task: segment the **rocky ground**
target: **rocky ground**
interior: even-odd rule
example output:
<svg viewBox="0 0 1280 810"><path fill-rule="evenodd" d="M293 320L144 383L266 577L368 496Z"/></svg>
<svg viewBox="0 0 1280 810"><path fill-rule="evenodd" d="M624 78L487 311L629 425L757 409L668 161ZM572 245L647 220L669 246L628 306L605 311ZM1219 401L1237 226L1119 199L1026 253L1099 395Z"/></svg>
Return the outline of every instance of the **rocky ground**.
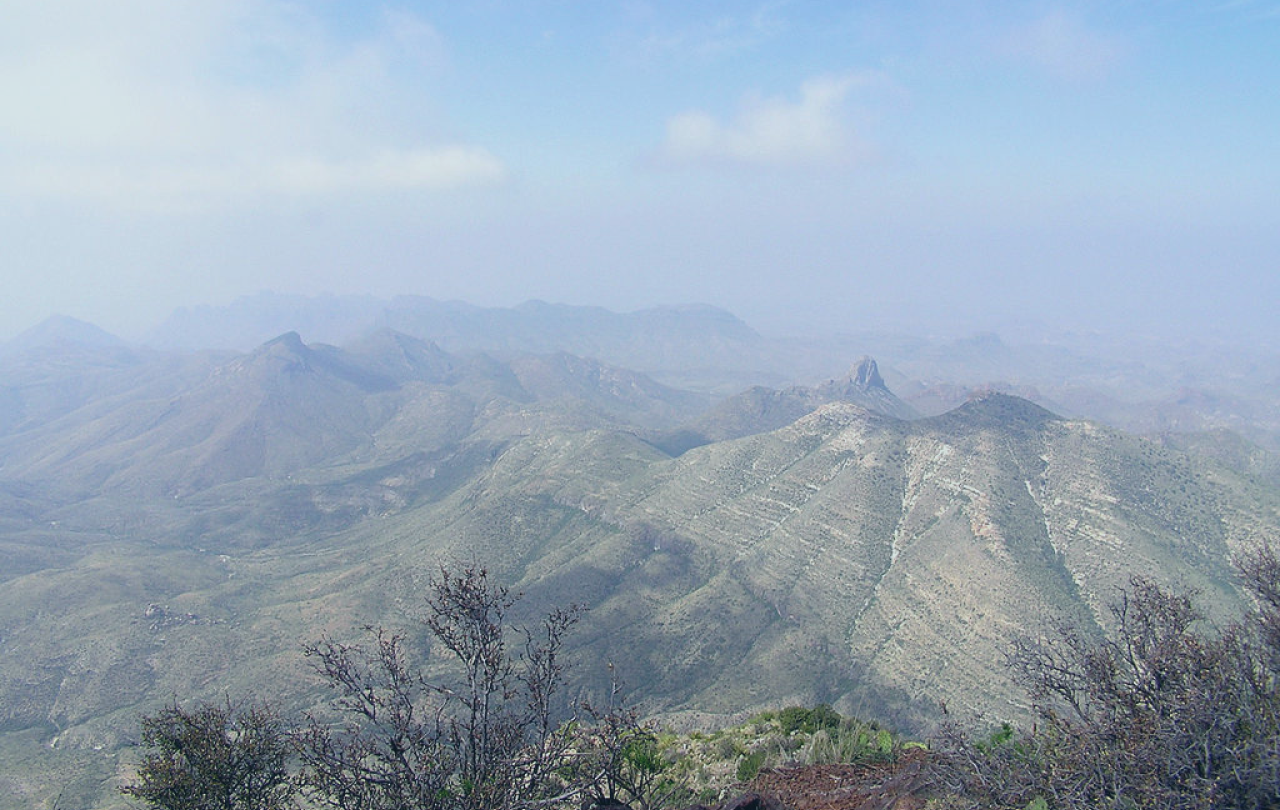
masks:
<svg viewBox="0 0 1280 810"><path fill-rule="evenodd" d="M891 764L843 764L777 768L761 772L749 787L761 803L758 810L768 810L779 805L786 810L918 810L926 805L924 795L928 780L925 764L926 751L916 750L907 753ZM741 799L725 810L757 810L749 807L739 807Z"/></svg>

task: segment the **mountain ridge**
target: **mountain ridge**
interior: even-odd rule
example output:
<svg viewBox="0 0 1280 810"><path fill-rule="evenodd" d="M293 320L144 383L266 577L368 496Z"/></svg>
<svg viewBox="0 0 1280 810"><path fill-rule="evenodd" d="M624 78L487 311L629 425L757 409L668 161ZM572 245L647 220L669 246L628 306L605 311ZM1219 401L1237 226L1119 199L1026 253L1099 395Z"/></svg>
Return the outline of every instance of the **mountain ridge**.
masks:
<svg viewBox="0 0 1280 810"><path fill-rule="evenodd" d="M729 715L786 703L828 702L915 728L937 719L937 705L1014 719L1023 711L1001 657L1012 633L1067 615L1102 633L1108 626L1107 603L1135 572L1200 589L1209 608L1227 614L1240 602L1229 572L1233 553L1280 530L1280 497L1266 452L1241 445L1195 455L991 391L939 416L906 420L833 396L853 388L888 391L868 361L855 366L791 420L671 453L658 448L646 423L687 424L680 411L700 404L634 372L567 355L457 353L386 331L343 348L285 333L242 356L202 356L179 378L160 383L150 375L175 363L169 355L146 355L140 368L116 369L68 396L60 414L0 436L0 782L19 778L9 764L45 756L61 781L92 800L123 766L119 754L138 714L176 695L207 698L251 692L298 712L322 700L302 661L298 642L324 633L355 640L366 623L411 628L426 578L441 561L482 560L500 580L524 592L530 614L572 601L589 607L567 654L580 689L608 689L602 662L613 661L647 712Z"/></svg>
<svg viewBox="0 0 1280 810"><path fill-rule="evenodd" d="M883 378L903 401L922 414L935 415L958 406L976 391L998 390L1028 398L1058 413L1098 420L1137 433L1185 433L1227 428L1275 451L1280 448L1280 427L1274 381L1280 378L1280 354L1259 345L1224 346L1210 341L1154 342L1136 337L1126 342L1095 334L1046 332L1022 326L1018 344L997 333L925 337L862 331L806 337L763 336L728 312L704 305L675 305L621 314L601 308L532 301L513 307L488 307L416 296L309 296L262 293L222 305L180 309L151 334L150 342L164 352L185 351L185 347L233 346L245 352L290 329L314 342L345 346L380 328L395 328L435 342L446 351L568 353L639 371L671 386L728 397L755 385L780 390L792 385L816 386L833 378L850 356L872 354L882 362ZM2 425L8 392L0 389L0 430Z"/></svg>

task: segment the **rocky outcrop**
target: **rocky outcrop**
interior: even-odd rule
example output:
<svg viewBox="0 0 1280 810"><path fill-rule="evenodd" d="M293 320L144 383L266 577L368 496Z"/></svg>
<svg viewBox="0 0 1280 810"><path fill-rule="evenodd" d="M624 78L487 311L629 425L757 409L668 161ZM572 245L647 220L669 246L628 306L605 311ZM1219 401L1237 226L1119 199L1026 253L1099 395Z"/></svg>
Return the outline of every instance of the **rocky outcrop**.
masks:
<svg viewBox="0 0 1280 810"><path fill-rule="evenodd" d="M917 810L924 806L929 780L925 762L927 754L922 750L916 750L889 764L844 764L783 768L762 772L751 786L760 793L749 793L744 796L761 796L788 810Z"/></svg>
<svg viewBox="0 0 1280 810"><path fill-rule="evenodd" d="M860 362L853 369L850 375L856 387L864 389L874 388L887 389L880 374L875 360L869 356L864 356Z"/></svg>

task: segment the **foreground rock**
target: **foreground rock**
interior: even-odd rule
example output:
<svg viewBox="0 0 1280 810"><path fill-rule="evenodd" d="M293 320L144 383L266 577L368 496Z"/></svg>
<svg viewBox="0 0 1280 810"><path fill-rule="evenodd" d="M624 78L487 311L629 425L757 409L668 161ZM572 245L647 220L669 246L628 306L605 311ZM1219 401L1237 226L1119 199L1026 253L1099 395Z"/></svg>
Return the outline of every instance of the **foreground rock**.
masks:
<svg viewBox="0 0 1280 810"><path fill-rule="evenodd" d="M925 806L925 793L929 783L925 762L926 752L919 750L910 752L891 764L843 764L782 768L762 772L751 784L753 792L725 805L723 810L772 810L781 806L789 810L917 810ZM750 795L769 803L748 807L741 803Z"/></svg>

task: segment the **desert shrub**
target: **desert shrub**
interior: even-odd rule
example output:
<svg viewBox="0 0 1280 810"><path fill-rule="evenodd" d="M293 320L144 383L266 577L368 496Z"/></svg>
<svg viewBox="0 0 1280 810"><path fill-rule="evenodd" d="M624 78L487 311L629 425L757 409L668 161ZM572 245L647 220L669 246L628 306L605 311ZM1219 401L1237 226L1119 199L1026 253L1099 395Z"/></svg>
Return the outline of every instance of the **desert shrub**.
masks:
<svg viewBox="0 0 1280 810"><path fill-rule="evenodd" d="M841 760L837 746L830 733L826 729L816 732L811 736L802 753L802 761L806 764L812 765L821 764L833 764Z"/></svg>
<svg viewBox="0 0 1280 810"><path fill-rule="evenodd" d="M331 692L337 723L311 715L301 728L287 726L276 713L260 706L237 711L232 705L204 704L191 711L175 705L141 720L142 741L147 750L136 779L121 791L163 810L278 810L301 791L309 803L351 810L518 810L627 802L646 810L682 796L683 785L663 754L656 735L623 702L616 682L604 708L559 699L564 680L560 654L565 637L579 617L579 608L553 609L532 629L512 625L507 616L519 597L491 581L485 569L471 565L454 574L443 568L429 586L424 626L435 651L453 663L454 677L430 678L409 660L405 635L370 626L365 644L350 644L326 638L307 646L304 653Z"/></svg>
<svg viewBox="0 0 1280 810"><path fill-rule="evenodd" d="M1033 733L1019 735L1006 725L979 742L955 726L943 730L937 741L940 782L979 801L1022 807L1039 800L1050 807L1259 808L1280 806L1280 619L1280 563L1266 546L1239 561L1243 583L1257 598L1258 610L1216 633L1203 633L1193 594L1169 591L1146 579L1135 578L1112 609L1117 631L1107 639L1064 624L1043 638L1019 638L1009 654L1009 664L1034 701L1039 720Z"/></svg>
<svg viewBox="0 0 1280 810"><path fill-rule="evenodd" d="M799 706L789 706L778 712L777 719L780 727L784 733L794 733L800 730L809 717L809 710Z"/></svg>
<svg viewBox="0 0 1280 810"><path fill-rule="evenodd" d="M823 703L811 709L798 706L786 707L777 713L776 718L783 732L788 734L798 732L810 734L822 729L836 729L839 725L842 717L830 706Z"/></svg>
<svg viewBox="0 0 1280 810"><path fill-rule="evenodd" d="M829 704L819 704L810 711L808 722L801 728L810 733L825 729L837 729L843 718Z"/></svg>
<svg viewBox="0 0 1280 810"><path fill-rule="evenodd" d="M535 630L511 627L507 615L518 597L491 581L486 570L472 565L455 574L443 569L429 587L425 625L433 642L455 662L457 677L451 682L432 681L407 662L403 636L370 627L371 644L368 648L325 639L305 650L334 694L333 704L349 721L336 727L312 718L301 742L305 784L315 800L348 810L375 810L397 807L485 810L539 805L586 791L584 783L565 783L565 759L574 742L573 725L556 722L556 697L564 679L559 657L565 635L578 618L577 608L552 610Z"/></svg>
<svg viewBox="0 0 1280 810"><path fill-rule="evenodd" d="M222 703L204 703L188 710L175 703L152 715L142 716L140 723L142 742L147 751L137 769L136 780L122 787L121 792L162 810L277 810L288 805L294 792L290 771L293 746L286 726L276 712L263 704L239 709L228 700Z"/></svg>
<svg viewBox="0 0 1280 810"><path fill-rule="evenodd" d="M889 730L882 728L875 722L867 722L853 718L843 718L834 737L836 752L834 761L853 764L890 762L897 757L901 743Z"/></svg>
<svg viewBox="0 0 1280 810"><path fill-rule="evenodd" d="M625 804L645 810L689 801L684 779L664 752L663 740L653 728L639 721L638 712L622 700L623 689L619 681L613 680L609 700L601 707L585 701L582 708L592 720L591 724L576 731L573 738L573 756L569 758L562 773L568 777L568 782L583 785L581 793L593 806L607 807Z"/></svg>
<svg viewBox="0 0 1280 810"><path fill-rule="evenodd" d="M766 752L763 748L741 756L738 762L735 775L739 782L749 782L758 775L766 760Z"/></svg>
<svg viewBox="0 0 1280 810"><path fill-rule="evenodd" d="M723 734L712 738L712 746L710 754L716 759L727 759L737 754L742 753L740 742L727 734Z"/></svg>

